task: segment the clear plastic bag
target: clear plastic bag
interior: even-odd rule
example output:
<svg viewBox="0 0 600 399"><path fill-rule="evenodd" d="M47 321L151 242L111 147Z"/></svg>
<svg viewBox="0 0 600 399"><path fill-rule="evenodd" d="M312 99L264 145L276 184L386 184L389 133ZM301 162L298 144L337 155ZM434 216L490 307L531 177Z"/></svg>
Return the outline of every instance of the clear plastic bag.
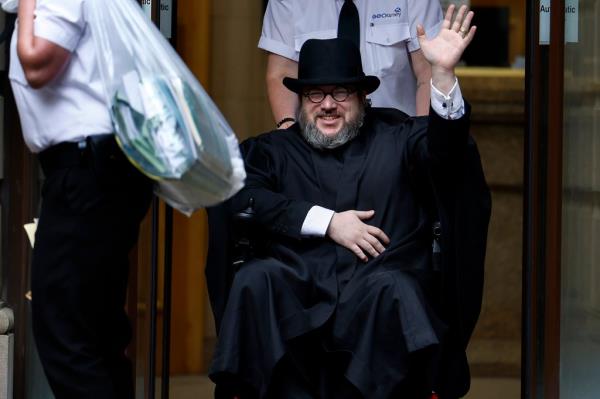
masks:
<svg viewBox="0 0 600 399"><path fill-rule="evenodd" d="M97 52L99 67L118 142L130 161L146 174L157 181L156 193L170 205L188 215L198 208L216 204L232 196L244 185L245 173L236 138L232 130L216 106L178 55L134 0L89 0L84 3Z"/></svg>

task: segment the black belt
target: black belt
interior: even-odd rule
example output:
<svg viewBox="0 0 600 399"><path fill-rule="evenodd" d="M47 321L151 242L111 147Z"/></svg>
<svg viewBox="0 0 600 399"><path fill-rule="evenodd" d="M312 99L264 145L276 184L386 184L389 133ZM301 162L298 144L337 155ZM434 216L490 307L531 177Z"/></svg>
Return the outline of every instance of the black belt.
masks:
<svg viewBox="0 0 600 399"><path fill-rule="evenodd" d="M100 134L89 136L85 139L78 142L64 142L54 145L39 153L38 157L43 171L46 176L57 170L68 168L84 164L88 162L90 155L91 142L99 142L111 140L116 144L113 134Z"/></svg>

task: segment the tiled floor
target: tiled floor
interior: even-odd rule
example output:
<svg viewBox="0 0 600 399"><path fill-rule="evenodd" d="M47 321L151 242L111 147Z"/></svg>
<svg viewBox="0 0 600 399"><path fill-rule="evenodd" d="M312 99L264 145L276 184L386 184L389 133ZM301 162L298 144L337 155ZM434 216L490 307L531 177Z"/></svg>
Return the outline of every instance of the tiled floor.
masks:
<svg viewBox="0 0 600 399"><path fill-rule="evenodd" d="M512 378L473 378L470 391L464 399L519 399L521 386L520 383L520 379Z"/></svg>
<svg viewBox="0 0 600 399"><path fill-rule="evenodd" d="M180 377L171 377L170 398L175 399L209 399L213 398L213 393L214 385L206 376L180 376Z"/></svg>
<svg viewBox="0 0 600 399"><path fill-rule="evenodd" d="M520 381L517 379L493 378L475 378L472 382L472 390L464 399L520 399ZM182 376L171 378L171 384L170 397L173 399L212 399L213 385L205 376Z"/></svg>

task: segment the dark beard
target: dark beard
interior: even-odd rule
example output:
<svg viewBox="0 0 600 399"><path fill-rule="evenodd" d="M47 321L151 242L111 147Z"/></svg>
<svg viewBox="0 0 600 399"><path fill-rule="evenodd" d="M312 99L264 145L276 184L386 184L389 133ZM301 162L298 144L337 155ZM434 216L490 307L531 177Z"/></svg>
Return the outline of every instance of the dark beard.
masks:
<svg viewBox="0 0 600 399"><path fill-rule="evenodd" d="M339 132L332 136L328 136L322 133L314 123L308 120L306 113L301 109L298 116L298 121L301 132L305 140L313 147L319 149L331 149L336 148L345 144L356 137L359 133L364 121L365 113L365 108L361 103L358 115L352 120L343 126Z"/></svg>

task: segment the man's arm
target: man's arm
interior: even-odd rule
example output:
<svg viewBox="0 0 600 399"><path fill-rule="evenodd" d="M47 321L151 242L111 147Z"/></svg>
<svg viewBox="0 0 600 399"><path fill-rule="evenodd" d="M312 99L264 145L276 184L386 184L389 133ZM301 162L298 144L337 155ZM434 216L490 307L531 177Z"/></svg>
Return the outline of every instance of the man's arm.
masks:
<svg viewBox="0 0 600 399"><path fill-rule="evenodd" d="M422 25L417 27L418 39L424 56L432 66L431 93L431 109L427 131L427 141L420 140L425 137L417 133L409 139L414 142L408 147L414 149L413 156L415 160L428 161L433 160L437 163L447 163L452 161L464 148L467 142L469 122L468 120L469 108L465 106L454 70L464 50L473 38L476 28L470 26L473 15L472 11L467 13L467 7L463 6L459 9L453 21L456 6L450 5L447 11L440 31L436 37L430 40L426 38Z"/></svg>
<svg viewBox="0 0 600 399"><path fill-rule="evenodd" d="M336 243L350 250L360 259L364 262L368 262L367 254L372 257L376 257L383 252L385 248L383 244L388 245L390 241L387 235L380 229L362 221L370 219L375 215L375 210L364 211L350 210L344 212L334 213L327 229L327 236L331 238Z"/></svg>
<svg viewBox="0 0 600 399"><path fill-rule="evenodd" d="M247 175L246 185L233 199L233 211L240 211L247 207L251 198L254 199L254 209L257 222L273 233L297 239L305 237L328 237L337 243L351 250L363 261L368 261L366 254L375 257L381 253L389 242L389 238L379 229L362 222L373 217L375 211L348 211L338 213L305 201L290 199L278 192L278 171L281 166L276 156L277 150L267 137L257 137L242 144Z"/></svg>
<svg viewBox="0 0 600 399"><path fill-rule="evenodd" d="M280 151L277 143L274 145L269 134L247 140L241 145L247 176L244 188L232 198L232 211L237 212L246 209L250 203L250 199L254 200L254 211L256 221L266 229L276 234L298 239L302 238L301 230L303 222L311 208L315 205L306 201L296 200L288 198L279 192L281 177L279 172L282 168L281 159L278 155Z"/></svg>
<svg viewBox="0 0 600 399"><path fill-rule="evenodd" d="M313 206L308 213L303 223L301 233L304 236L323 237L327 236L338 244L345 247L350 250L360 259L366 263L368 260L368 256L375 257L382 253L385 249L383 244L389 244L389 239L385 233L379 228L369 225L364 222L374 216L374 210L364 211L351 210L339 213L319 206Z"/></svg>
<svg viewBox="0 0 600 399"><path fill-rule="evenodd" d="M422 50L417 50L410 53L413 72L416 80L416 115L419 116L427 115L429 113L430 97L431 66L424 56Z"/></svg>
<svg viewBox="0 0 600 399"><path fill-rule="evenodd" d="M476 30L475 26L469 26L473 17L473 12L467 12L467 7L463 5L458 11L456 17L452 23L455 9L455 5L450 5L446 13L440 32L435 38L430 40L426 37L424 28L420 24L417 28L418 39L425 58L431 64L432 78L432 85L445 94L449 94L456 82L456 78L454 70L464 51L473 38Z"/></svg>
<svg viewBox="0 0 600 399"><path fill-rule="evenodd" d="M283 78L287 76L296 78L298 66L295 60L298 56L294 42L294 1L288 0L269 0L263 19L263 25L258 47L268 52L268 58L266 78L267 93L275 124L277 124L286 119L295 119L299 104L297 95L286 88L282 83ZM281 124L278 128L285 129L292 125L294 121L289 121Z"/></svg>
<svg viewBox="0 0 600 399"><path fill-rule="evenodd" d="M34 15L36 0L20 0L18 15L19 20L18 29L18 43L17 52L27 80L31 87L36 88L41 88L55 78L63 69L68 62L70 57L70 52L52 42L34 35Z"/></svg>
<svg viewBox="0 0 600 399"><path fill-rule="evenodd" d="M298 71L298 64L294 60L269 52L266 76L267 91L270 105L273 115L276 124L288 117L295 120L299 103L298 96L284 86L282 82L285 76L296 78ZM295 121L288 121L279 126L280 129L285 129L292 125Z"/></svg>

